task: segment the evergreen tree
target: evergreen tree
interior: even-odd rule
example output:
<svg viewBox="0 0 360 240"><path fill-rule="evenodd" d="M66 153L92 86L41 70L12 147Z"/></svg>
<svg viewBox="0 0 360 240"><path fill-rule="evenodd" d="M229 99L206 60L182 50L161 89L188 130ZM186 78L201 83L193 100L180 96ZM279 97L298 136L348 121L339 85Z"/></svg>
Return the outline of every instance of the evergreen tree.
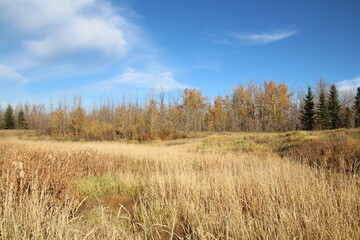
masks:
<svg viewBox="0 0 360 240"><path fill-rule="evenodd" d="M321 88L323 89L320 89L319 98L318 102L316 115L318 126L319 129L322 130L326 129L330 126L329 125L328 104L327 104L325 88Z"/></svg>
<svg viewBox="0 0 360 240"><path fill-rule="evenodd" d="M14 129L15 125L14 124L13 109L10 104L9 104L5 111L3 119L3 125L4 129Z"/></svg>
<svg viewBox="0 0 360 240"><path fill-rule="evenodd" d="M341 127L341 117L340 113L341 109L341 106L339 102L339 94L337 89L335 85L333 83L330 87L329 99L328 104L329 115L330 127L332 129L336 129L340 127Z"/></svg>
<svg viewBox="0 0 360 240"><path fill-rule="evenodd" d="M344 112L343 118L343 122L342 127L346 128L350 128L352 127L352 123L353 115L351 109L348 107L347 106Z"/></svg>
<svg viewBox="0 0 360 240"><path fill-rule="evenodd" d="M355 123L355 127L360 127L360 87L357 88L357 93L355 97L354 107Z"/></svg>
<svg viewBox="0 0 360 240"><path fill-rule="evenodd" d="M301 112L300 120L304 130L313 130L315 125L315 111L314 107L315 107L314 101L314 97L312 92L311 87L308 87L308 92L304 99L304 108Z"/></svg>
<svg viewBox="0 0 360 240"><path fill-rule="evenodd" d="M17 119L17 128L20 129L27 129L28 127L27 123L25 118L24 111L21 109L18 114Z"/></svg>

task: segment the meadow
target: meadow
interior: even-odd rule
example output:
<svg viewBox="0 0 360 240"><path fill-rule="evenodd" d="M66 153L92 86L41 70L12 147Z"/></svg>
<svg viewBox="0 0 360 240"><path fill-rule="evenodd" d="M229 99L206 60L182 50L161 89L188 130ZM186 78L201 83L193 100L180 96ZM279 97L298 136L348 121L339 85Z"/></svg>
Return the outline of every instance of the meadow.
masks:
<svg viewBox="0 0 360 240"><path fill-rule="evenodd" d="M360 239L360 178L359 174L360 146L360 129L340 129L317 132L249 133L192 133L175 140L158 140L147 142L125 141L56 141L37 135L32 131L0 130L0 239Z"/></svg>

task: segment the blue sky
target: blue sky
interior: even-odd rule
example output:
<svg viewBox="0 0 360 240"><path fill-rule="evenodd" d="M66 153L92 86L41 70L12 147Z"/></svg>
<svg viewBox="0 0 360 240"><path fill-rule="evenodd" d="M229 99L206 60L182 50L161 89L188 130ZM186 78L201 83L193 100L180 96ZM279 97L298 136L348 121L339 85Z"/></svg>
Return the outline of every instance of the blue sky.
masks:
<svg viewBox="0 0 360 240"><path fill-rule="evenodd" d="M271 1L211 0L182 1L178 0L47 0L0 0L0 102L46 101L50 98L57 98L63 95L81 94L86 99L96 98L105 95L117 97L130 93L141 95L152 89L162 88L172 90L194 87L202 90L204 94L211 97L228 92L239 84L251 79L257 83L269 80L288 84L293 90L315 84L321 76L331 83L335 83L343 90L354 90L360 83L360 0L327 0L295 1L275 0Z"/></svg>

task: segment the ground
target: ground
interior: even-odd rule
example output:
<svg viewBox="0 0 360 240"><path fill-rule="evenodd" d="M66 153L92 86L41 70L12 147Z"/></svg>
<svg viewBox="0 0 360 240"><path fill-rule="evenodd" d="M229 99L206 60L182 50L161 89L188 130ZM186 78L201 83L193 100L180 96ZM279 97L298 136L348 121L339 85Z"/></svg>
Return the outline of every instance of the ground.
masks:
<svg viewBox="0 0 360 240"><path fill-rule="evenodd" d="M360 179L357 169L360 130L342 130L314 132L260 133L191 133L181 139L143 143L133 142L88 142L54 141L37 135L31 131L0 131L0 168L1 172L0 197L0 238L9 239L170 239L360 239L360 201Z"/></svg>

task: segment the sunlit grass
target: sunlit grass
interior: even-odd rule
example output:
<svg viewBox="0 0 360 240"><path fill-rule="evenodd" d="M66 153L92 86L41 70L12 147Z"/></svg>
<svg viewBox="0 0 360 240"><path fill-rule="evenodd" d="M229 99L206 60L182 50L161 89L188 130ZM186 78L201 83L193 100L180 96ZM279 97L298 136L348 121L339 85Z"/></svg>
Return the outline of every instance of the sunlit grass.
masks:
<svg viewBox="0 0 360 240"><path fill-rule="evenodd" d="M172 238L197 239L359 239L360 183L359 175L317 168L286 157L281 158L275 149L289 141L293 144L322 139L322 133L290 132L288 133L215 135L199 139L195 138L145 144L108 142L58 142L42 140L33 141L9 137L0 141L0 167L1 173L0 198L0 234L3 238L24 239L166 239ZM25 178L19 176L19 169L13 165L14 161L24 163Z"/></svg>

